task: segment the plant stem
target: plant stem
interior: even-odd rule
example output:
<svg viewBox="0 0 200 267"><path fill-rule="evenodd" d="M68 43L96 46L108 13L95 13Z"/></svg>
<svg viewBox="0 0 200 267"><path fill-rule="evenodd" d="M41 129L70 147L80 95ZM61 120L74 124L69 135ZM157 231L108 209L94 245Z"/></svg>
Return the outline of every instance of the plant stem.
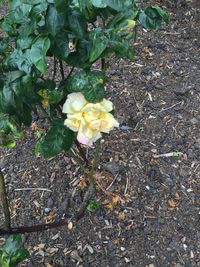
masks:
<svg viewBox="0 0 200 267"><path fill-rule="evenodd" d="M75 144L78 150L81 157L84 161L86 165L86 168L89 164L89 162L83 149L80 144L77 140L75 140Z"/></svg>
<svg viewBox="0 0 200 267"><path fill-rule="evenodd" d="M6 192L5 183L3 174L0 169L0 197L2 204L3 211L5 219L5 229L6 231L10 231L11 225L11 220L9 208L9 205Z"/></svg>
<svg viewBox="0 0 200 267"><path fill-rule="evenodd" d="M49 229L67 225L70 221L74 221L76 222L80 220L84 214L85 211L88 204L88 202L93 196L95 190L94 185L95 184L91 184L88 188L85 194L84 199L78 210L75 214L73 214L70 220L68 219L62 219L59 221L58 221L51 223L45 224L41 224L30 226L26 226L13 228L7 229L0 229L0 235L17 234L21 234L35 232L47 230Z"/></svg>
<svg viewBox="0 0 200 267"><path fill-rule="evenodd" d="M65 78L64 73L63 63L60 59L59 63L60 65L60 69L62 80L66 79Z"/></svg>
<svg viewBox="0 0 200 267"><path fill-rule="evenodd" d="M93 172L97 169L98 165L100 150L100 145L101 139L98 139L96 143L96 147L95 154L92 166L92 170Z"/></svg>
<svg viewBox="0 0 200 267"><path fill-rule="evenodd" d="M75 67L72 67L69 73L66 78L67 79L71 77L69 76L71 76L73 72Z"/></svg>

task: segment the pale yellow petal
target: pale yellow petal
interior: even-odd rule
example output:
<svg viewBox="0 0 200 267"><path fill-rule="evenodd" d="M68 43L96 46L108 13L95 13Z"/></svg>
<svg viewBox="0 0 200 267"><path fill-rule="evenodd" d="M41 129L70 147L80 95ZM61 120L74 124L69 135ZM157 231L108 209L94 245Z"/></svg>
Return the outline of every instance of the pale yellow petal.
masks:
<svg viewBox="0 0 200 267"><path fill-rule="evenodd" d="M105 111L109 112L113 110L113 106L112 102L106 99L102 99L104 100L99 103L105 110Z"/></svg>
<svg viewBox="0 0 200 267"><path fill-rule="evenodd" d="M62 112L65 113L69 113L74 114L72 113L80 112L83 107L87 104L87 102L84 97L82 93L78 92L80 93L72 93L68 95L67 99L64 104Z"/></svg>
<svg viewBox="0 0 200 267"><path fill-rule="evenodd" d="M67 118L64 122L64 126L65 125L73 131L76 132L79 130L80 125L80 121L76 119L71 119Z"/></svg>

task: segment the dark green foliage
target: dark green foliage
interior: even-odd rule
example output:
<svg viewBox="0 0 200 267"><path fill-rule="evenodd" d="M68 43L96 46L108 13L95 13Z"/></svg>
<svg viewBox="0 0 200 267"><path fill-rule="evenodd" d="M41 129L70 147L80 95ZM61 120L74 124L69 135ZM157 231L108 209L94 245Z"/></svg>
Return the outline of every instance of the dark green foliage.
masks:
<svg viewBox="0 0 200 267"><path fill-rule="evenodd" d="M135 23L149 29L156 29L161 27L163 22L168 23L168 15L159 6L148 7L143 10L139 8L136 0L14 0L9 0L9 14L0 20L0 30L5 33L0 38L0 144L12 148L16 143L12 136L19 138L23 137L21 126L32 124L32 112L43 107L53 122L43 141L39 140L36 146L36 151L41 153L46 157L51 157L70 148L74 139L74 135L71 130L64 126L59 111L68 94L72 92L82 92L88 102L99 102L104 98L105 90L105 73L98 71L91 71L93 65L97 60L114 56L118 58L126 57L132 60L135 54L134 49L135 34L136 32ZM69 79L65 73L62 81L53 81L53 74L49 81L44 78L48 68L48 58L54 58L55 63L62 60L62 64L79 68ZM5 2L1 0L0 4Z"/></svg>
<svg viewBox="0 0 200 267"><path fill-rule="evenodd" d="M29 256L29 254L27 250L24 247L22 243L22 240L20 235L11 235L7 237L6 240L5 244L1 247L0 248L0 266L3 267L15 267L21 262Z"/></svg>

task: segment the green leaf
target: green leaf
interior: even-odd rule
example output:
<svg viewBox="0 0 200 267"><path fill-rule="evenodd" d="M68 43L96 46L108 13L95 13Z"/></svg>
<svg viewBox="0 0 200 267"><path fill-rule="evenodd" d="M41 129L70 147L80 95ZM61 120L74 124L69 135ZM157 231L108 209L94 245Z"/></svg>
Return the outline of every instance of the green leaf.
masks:
<svg viewBox="0 0 200 267"><path fill-rule="evenodd" d="M16 142L15 141L11 136L7 135L0 131L0 146L1 146L11 149L15 147L16 146ZM1 263L1 259L0 261Z"/></svg>
<svg viewBox="0 0 200 267"><path fill-rule="evenodd" d="M95 61L99 58L106 48L108 44L108 39L104 32L99 29L95 29L94 31L90 33L90 38L92 41L92 46L90 52L90 62L94 62Z"/></svg>
<svg viewBox="0 0 200 267"><path fill-rule="evenodd" d="M66 90L71 93L72 92L79 92L84 91L88 84L88 76L86 72L84 71L79 71L81 72L77 72L70 77L67 81L65 85Z"/></svg>
<svg viewBox="0 0 200 267"><path fill-rule="evenodd" d="M47 69L46 60L45 61L46 54L50 46L50 41L48 37L44 36L39 36L39 37L35 39L34 43L32 45L30 52L30 56L33 63L39 71L43 74L45 73Z"/></svg>
<svg viewBox="0 0 200 267"><path fill-rule="evenodd" d="M142 10L139 16L139 21L142 26L148 29L159 29L161 26L163 22L167 23L169 22L169 18L166 12L157 6L152 6L154 7L148 7L144 10Z"/></svg>
<svg viewBox="0 0 200 267"><path fill-rule="evenodd" d="M69 50L68 39L67 34L63 31L59 33L54 37L56 38L51 38L51 45L50 49L55 56L60 60L66 60L69 54Z"/></svg>
<svg viewBox="0 0 200 267"><path fill-rule="evenodd" d="M86 40L81 40L81 42L80 40L76 46L76 51L69 54L69 55L66 60L66 61L68 65L76 67L86 69L84 68L88 68L93 64L89 62L89 58L91 46L91 42Z"/></svg>
<svg viewBox="0 0 200 267"><path fill-rule="evenodd" d="M55 4L55 6L58 12L64 12L68 9L70 4L71 4L72 0L54 0Z"/></svg>
<svg viewBox="0 0 200 267"><path fill-rule="evenodd" d="M74 138L74 133L64 125L64 121L61 119L57 119L53 121L53 125L46 135L43 142L41 144L40 148L42 153L44 157L51 157L55 156L60 153L60 152L69 150L71 148Z"/></svg>
<svg viewBox="0 0 200 267"><path fill-rule="evenodd" d="M9 236L8 236L4 245L0 248L1 254L0 262L2 267L15 267L21 262L29 256L29 255L28 251L24 248L21 237L20 235L11 235Z"/></svg>
<svg viewBox="0 0 200 267"><path fill-rule="evenodd" d="M91 0L91 3L96 7L100 8L104 8L108 5L107 4L105 0Z"/></svg>
<svg viewBox="0 0 200 267"><path fill-rule="evenodd" d="M99 209L101 205L100 204L97 200L89 200L88 203L87 208L86 208L88 212L93 212L98 209Z"/></svg>
<svg viewBox="0 0 200 267"><path fill-rule="evenodd" d="M28 37L22 38L17 40L17 48L23 50L31 47L31 45L33 41L34 37L30 36Z"/></svg>
<svg viewBox="0 0 200 267"><path fill-rule="evenodd" d="M22 131L21 130L19 123L16 121L14 117L11 117L7 115L0 115L0 129L1 133L8 134L12 132L16 137L21 138L24 136Z"/></svg>
<svg viewBox="0 0 200 267"><path fill-rule="evenodd" d="M69 11L67 15L67 24L70 30L71 30L75 37L80 38L78 39L83 39L85 37L86 33L87 26L86 21L84 17L81 12L77 9L73 8L75 9Z"/></svg>
<svg viewBox="0 0 200 267"><path fill-rule="evenodd" d="M105 92L104 86L105 82L105 77L103 73L101 72L89 72L81 71L76 73L68 79L65 85L66 90L70 93L73 92L83 92L83 93L85 97L88 102L99 102L103 99Z"/></svg>
<svg viewBox="0 0 200 267"><path fill-rule="evenodd" d="M33 34L37 27L37 25L36 21L29 19L28 19L19 27L18 31L20 36L20 38L25 38L32 34Z"/></svg>
<svg viewBox="0 0 200 267"><path fill-rule="evenodd" d="M54 6L50 6L48 9L46 16L46 25L47 29L51 35L55 37L62 29L64 27L65 23L65 14L63 13L58 13L58 12Z"/></svg>
<svg viewBox="0 0 200 267"><path fill-rule="evenodd" d="M105 81L105 77L103 73L99 72L90 72L89 75L88 80L88 84L84 90L83 92L85 97L88 102L92 102L93 103L102 101L104 97L105 93L104 85Z"/></svg>
<svg viewBox="0 0 200 267"><path fill-rule="evenodd" d="M9 17L13 23L22 23L26 22L27 19L30 11L31 11L32 5L28 4L24 4L20 1L22 0L16 0L14 1L10 1L10 8Z"/></svg>
<svg viewBox="0 0 200 267"><path fill-rule="evenodd" d="M12 54L10 54L5 61L4 65L11 68L20 69L18 70L23 71L28 74L29 73L31 72L32 64L30 56L30 50L26 50L23 52L20 50L15 49Z"/></svg>
<svg viewBox="0 0 200 267"><path fill-rule="evenodd" d="M98 12L97 8L96 8L92 5L91 0L79 0L79 5L80 9L83 14L85 18L88 22L94 22L96 20Z"/></svg>

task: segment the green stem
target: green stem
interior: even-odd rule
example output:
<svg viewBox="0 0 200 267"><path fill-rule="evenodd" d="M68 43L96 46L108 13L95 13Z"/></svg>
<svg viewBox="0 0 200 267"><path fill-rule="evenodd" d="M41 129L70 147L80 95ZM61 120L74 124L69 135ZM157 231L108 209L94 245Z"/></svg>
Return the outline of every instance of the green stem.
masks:
<svg viewBox="0 0 200 267"><path fill-rule="evenodd" d="M78 150L81 157L84 161L86 165L86 168L89 164L89 163L85 153L79 142L76 140L75 139L75 144Z"/></svg>
<svg viewBox="0 0 200 267"><path fill-rule="evenodd" d="M72 67L69 73L66 78L67 79L69 79L73 72L75 67Z"/></svg>
<svg viewBox="0 0 200 267"><path fill-rule="evenodd" d="M5 219L5 230L9 231L11 227L11 218L9 209L9 205L6 192L5 183L3 174L0 169L0 197L2 204L3 211Z"/></svg>
<svg viewBox="0 0 200 267"><path fill-rule="evenodd" d="M101 139L98 139L96 143L96 147L95 154L92 166L92 172L93 174L96 169L97 169L99 160L100 152L100 145Z"/></svg>

